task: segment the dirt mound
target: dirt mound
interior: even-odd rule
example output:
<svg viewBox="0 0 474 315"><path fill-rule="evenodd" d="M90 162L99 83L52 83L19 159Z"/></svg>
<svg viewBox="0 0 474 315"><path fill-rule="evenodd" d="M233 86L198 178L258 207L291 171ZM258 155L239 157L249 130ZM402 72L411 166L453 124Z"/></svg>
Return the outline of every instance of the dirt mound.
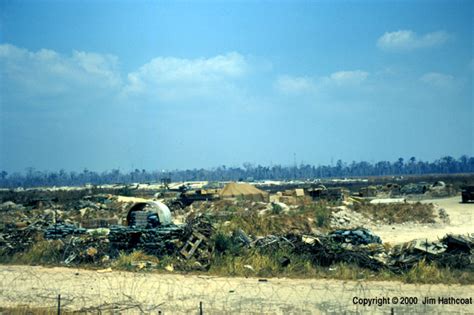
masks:
<svg viewBox="0 0 474 315"><path fill-rule="evenodd" d="M245 183L229 183L224 187L220 193L221 198L226 198L241 197L251 199L255 199L264 200L268 199L268 193L261 190L249 184Z"/></svg>

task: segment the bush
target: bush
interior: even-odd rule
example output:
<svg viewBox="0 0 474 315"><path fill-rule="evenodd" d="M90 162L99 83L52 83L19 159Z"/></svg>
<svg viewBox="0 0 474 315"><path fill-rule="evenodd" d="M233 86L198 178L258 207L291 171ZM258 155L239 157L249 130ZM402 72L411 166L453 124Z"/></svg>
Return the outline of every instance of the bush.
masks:
<svg viewBox="0 0 474 315"><path fill-rule="evenodd" d="M280 214L283 210L283 208L279 205L275 203L272 203L272 206L271 213L275 215Z"/></svg>
<svg viewBox="0 0 474 315"><path fill-rule="evenodd" d="M214 244L214 248L217 254L224 254L224 253L232 255L238 255L240 251L240 244L238 244L234 238L225 234L221 232L219 232L213 237L212 241Z"/></svg>
<svg viewBox="0 0 474 315"><path fill-rule="evenodd" d="M323 202L319 203L313 203L302 207L302 211L311 213L314 216L317 227L322 228L328 228L330 223L331 211L327 204Z"/></svg>

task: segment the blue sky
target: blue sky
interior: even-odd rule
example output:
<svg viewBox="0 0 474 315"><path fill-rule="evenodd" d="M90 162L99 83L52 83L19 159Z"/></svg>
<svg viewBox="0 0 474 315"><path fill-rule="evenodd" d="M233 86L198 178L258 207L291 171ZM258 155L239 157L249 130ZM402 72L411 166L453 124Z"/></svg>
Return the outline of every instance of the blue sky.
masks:
<svg viewBox="0 0 474 315"><path fill-rule="evenodd" d="M1 1L0 9L0 168L18 172L30 166L43 170L75 170L142 169L208 168L221 165L238 166L244 163L292 165L295 154L298 163L327 164L337 160L395 160L399 157L432 160L445 155L474 155L473 92L473 20L474 6L472 1L295 1L288 2L242 1L231 2L106 1Z"/></svg>

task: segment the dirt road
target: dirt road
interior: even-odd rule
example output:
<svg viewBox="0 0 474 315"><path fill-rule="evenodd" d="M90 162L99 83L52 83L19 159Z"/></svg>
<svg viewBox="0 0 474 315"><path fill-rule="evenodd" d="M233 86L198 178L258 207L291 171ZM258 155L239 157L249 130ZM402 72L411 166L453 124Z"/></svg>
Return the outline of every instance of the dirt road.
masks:
<svg viewBox="0 0 474 315"><path fill-rule="evenodd" d="M395 314L447 314L453 312L460 314L474 313L474 305L439 305L438 297L447 297L473 299L474 286L444 285L412 285L395 282L365 282L307 279L268 279L264 281L254 278L229 278L166 274L121 272L116 271L102 273L95 271L66 268L53 268L22 266L0 266L0 305L5 307L21 305L38 306L56 306L57 296L61 293L61 305L68 310L88 310L96 314L100 310L115 310L115 314L156 314L160 311L164 314L198 314L199 305L202 301L203 314L390 314L392 307ZM360 304L364 299L385 298L389 304L364 306ZM416 305L400 305L401 298L409 296L418 299ZM435 304L421 304L425 297L435 298ZM398 299L399 303L394 303L394 298ZM377 304L378 300L372 300Z"/></svg>
<svg viewBox="0 0 474 315"><path fill-rule="evenodd" d="M474 233L474 203L462 204L460 195L455 197L421 201L424 203L433 203L437 209L444 208L449 216L450 223L418 224L411 223L387 225L375 225L370 227L373 232L381 237L383 242L396 243L400 243L410 241L414 239L420 239L436 240L444 236L449 233L458 234Z"/></svg>

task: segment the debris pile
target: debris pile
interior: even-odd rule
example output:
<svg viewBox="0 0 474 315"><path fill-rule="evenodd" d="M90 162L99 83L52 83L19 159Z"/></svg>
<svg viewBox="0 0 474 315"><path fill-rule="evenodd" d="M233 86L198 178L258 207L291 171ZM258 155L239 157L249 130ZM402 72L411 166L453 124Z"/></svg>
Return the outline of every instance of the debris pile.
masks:
<svg viewBox="0 0 474 315"><path fill-rule="evenodd" d="M177 269L185 270L194 269L207 270L213 262L216 253L228 255L241 255L247 248L265 253L286 252L290 256L279 257L278 264L284 267L291 265L290 255L299 255L316 265L327 266L341 262L354 264L372 270L384 269L399 273L407 271L422 260L451 268L473 269L473 254L474 236L449 235L436 242L417 240L391 248L382 245L382 240L367 229L358 227L368 222L365 214L352 210L345 206L332 207L331 224L338 229L324 235L307 223L314 222L304 217L304 228L300 228L290 220L283 222L284 228L276 235L251 236L240 229L226 230L220 246L217 241L218 235L213 225L221 221L228 229L231 217L250 215L257 219L277 218L286 211L291 218L293 208L279 202L270 203L252 200L245 200L238 204L236 200L222 200L214 202L196 199L183 217L182 224L174 224L170 211L163 203L139 198L119 197L128 201L120 201L115 197L108 195L82 196L77 199L70 199L60 202L53 200L52 196L38 196L21 204L18 200L0 203L2 218L0 222L0 256L9 257L29 250L37 242L46 240L45 246L52 244L49 240L60 240L53 243L59 246L61 263L70 264L91 263L101 265L118 256L121 252L130 253L137 249L160 258L164 256L172 257ZM412 218L414 205L401 203L393 214L386 211L396 219L403 213ZM387 206L363 204L380 215L382 220L389 216L377 211ZM445 210L439 208L439 218L444 221L450 220ZM418 187L406 187L406 191L411 191Z"/></svg>
<svg viewBox="0 0 474 315"><path fill-rule="evenodd" d="M300 238L294 239L293 243L295 247L294 251L299 254L307 255L314 265L329 266L335 263L344 262L358 265L359 267L366 268L373 270L381 270L385 265L376 257L384 254L384 248L380 244L360 245L353 245L350 243L336 241L331 235L306 235ZM358 230L354 230L350 232L357 231Z"/></svg>
<svg viewBox="0 0 474 315"><path fill-rule="evenodd" d="M474 268L471 250L474 246L474 236L448 235L439 242L428 242L421 240L417 240L389 249L383 246L380 238L366 229L359 228L348 230L338 230L328 234L297 235L291 234L284 236L269 235L265 237L251 237L240 231L233 234L234 242L248 248L253 247L263 251L272 252L284 248L289 249L292 253L306 257L315 265L326 266L342 262L352 264L375 271L385 269L398 273L405 272L422 260L436 263L441 266L460 269Z"/></svg>
<svg viewBox="0 0 474 315"><path fill-rule="evenodd" d="M213 249L210 239L213 233L213 227L210 218L207 216L200 215L198 216L188 218L187 224L185 225L184 236L185 242L183 247L181 248L180 253L186 260L190 260L192 258L195 260L194 267L207 269L210 267Z"/></svg>
<svg viewBox="0 0 474 315"><path fill-rule="evenodd" d="M26 209L22 206L24 205L18 205L15 203L11 201L7 201L0 204L0 211L6 211L17 210L21 210L19 211Z"/></svg>
<svg viewBox="0 0 474 315"><path fill-rule="evenodd" d="M52 225L44 230L44 239L63 239L66 245L64 256L67 258L63 261L68 264L72 262L90 262L99 256L116 257L121 252L130 252L136 250L141 250L148 254L160 257L167 255L173 256L179 253L187 260L192 258L203 266L209 266L211 257L212 249L209 239L212 234L212 225L208 219L202 216L191 219L184 225L172 225L153 227L143 227L114 225L108 228L90 229L79 228L73 225L61 224ZM149 218L149 212L143 211ZM25 249L31 244L27 243Z"/></svg>
<svg viewBox="0 0 474 315"><path fill-rule="evenodd" d="M41 239L45 229L47 228L54 218L54 213L50 211L36 210L27 210L23 205L7 202L10 209L1 213L0 228L0 256L10 256L23 251L29 248L37 241Z"/></svg>
<svg viewBox="0 0 474 315"><path fill-rule="evenodd" d="M109 231L108 238L110 245L111 254L116 254L121 251L131 251L135 249L140 249L146 252L160 257L167 254L171 254L178 249L183 237L183 228L180 226L172 225L170 226L151 229L120 226L112 226Z"/></svg>
<svg viewBox="0 0 474 315"><path fill-rule="evenodd" d="M429 242L426 240L416 240L400 245L394 247L388 254L386 262L390 269L400 272L408 270L421 260L435 262L442 266L460 269L472 269L474 265L472 248L474 248L474 236L470 235L451 235L449 234L439 241L433 242Z"/></svg>
<svg viewBox="0 0 474 315"><path fill-rule="evenodd" d="M331 226L339 228L344 228L361 226L369 221L370 223L370 220L360 213L352 210L345 206L340 206L335 208L331 215Z"/></svg>
<svg viewBox="0 0 474 315"><path fill-rule="evenodd" d="M429 189L429 185L426 183L416 183L418 184L412 183L411 183L404 185L400 190L401 194L407 195L410 194L423 194Z"/></svg>
<svg viewBox="0 0 474 315"><path fill-rule="evenodd" d="M83 263L104 263L110 260L110 250L109 241L105 234L100 235L99 233L93 234L88 233L83 235L70 237L64 240L63 257L63 263L67 265L72 263L76 264Z"/></svg>
<svg viewBox="0 0 474 315"><path fill-rule="evenodd" d="M341 243L349 243L353 245L365 245L373 243L382 244L381 238L373 234L369 230L362 228L350 230L337 230L328 235L336 242Z"/></svg>
<svg viewBox="0 0 474 315"><path fill-rule="evenodd" d="M68 224L56 224L54 225L49 227L45 230L44 234L44 238L47 239L59 239L64 238L69 235L77 235L86 233L86 229L82 228L77 228L76 226Z"/></svg>
<svg viewBox="0 0 474 315"><path fill-rule="evenodd" d="M30 247L34 244L37 238L41 235L42 231L42 227L41 222L37 222L29 225L25 227L18 227L12 224L6 225L0 232L0 254L6 256L14 255L16 253L21 252Z"/></svg>
<svg viewBox="0 0 474 315"><path fill-rule="evenodd" d="M442 181L436 181L430 188L428 192L428 193L432 198L436 198L447 197L456 195L456 191L453 187L452 184L447 184Z"/></svg>

